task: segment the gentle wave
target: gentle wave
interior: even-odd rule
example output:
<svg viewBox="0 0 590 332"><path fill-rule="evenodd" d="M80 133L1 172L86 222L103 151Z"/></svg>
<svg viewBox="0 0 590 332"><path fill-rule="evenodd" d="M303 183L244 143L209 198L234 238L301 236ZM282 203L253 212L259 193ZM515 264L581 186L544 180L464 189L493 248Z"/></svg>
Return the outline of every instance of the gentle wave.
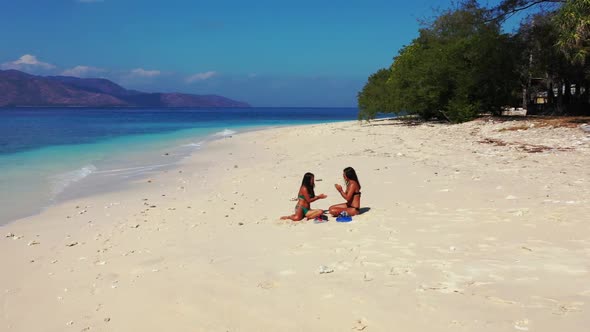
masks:
<svg viewBox="0 0 590 332"><path fill-rule="evenodd" d="M232 130L226 129L223 130L223 131L215 133L214 136L227 137L231 136L237 133L237 132Z"/></svg>
<svg viewBox="0 0 590 332"><path fill-rule="evenodd" d="M202 143L200 142L196 143L191 143L183 145L181 146L184 147L201 147L202 145Z"/></svg>
<svg viewBox="0 0 590 332"><path fill-rule="evenodd" d="M50 177L51 183L51 192L54 196L59 194L65 190L68 186L85 178L97 170L97 169L94 165L90 164L76 170L63 173Z"/></svg>
<svg viewBox="0 0 590 332"><path fill-rule="evenodd" d="M174 165L171 163L166 164L160 164L144 166L133 167L117 169L106 170L100 171L96 171L95 174L116 175L133 175L161 168L167 166Z"/></svg>

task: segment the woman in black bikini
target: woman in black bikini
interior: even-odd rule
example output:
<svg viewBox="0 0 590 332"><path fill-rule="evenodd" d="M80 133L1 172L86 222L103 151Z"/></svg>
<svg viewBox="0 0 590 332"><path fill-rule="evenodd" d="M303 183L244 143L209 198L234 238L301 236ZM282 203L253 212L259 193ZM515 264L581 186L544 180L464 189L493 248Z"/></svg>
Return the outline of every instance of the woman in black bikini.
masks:
<svg viewBox="0 0 590 332"><path fill-rule="evenodd" d="M327 197L325 194L321 194L315 197L314 186L315 188L314 175L308 172L304 175L301 186L298 193L298 202L295 208L295 214L288 216L284 216L279 219L283 220L288 219L295 221L300 221L305 217L309 220L318 217L323 214L323 210L319 209L312 210L310 207L310 203L315 201L319 199L323 199Z"/></svg>
<svg viewBox="0 0 590 332"><path fill-rule="evenodd" d="M355 170L351 167L346 167L343 172L343 177L346 183L346 191L344 191L341 185L335 184L336 189L340 194L347 202L331 206L329 209L329 213L334 217L338 216L341 212L345 211L351 216L357 215L359 213L361 192L360 191L361 187L356 174Z"/></svg>

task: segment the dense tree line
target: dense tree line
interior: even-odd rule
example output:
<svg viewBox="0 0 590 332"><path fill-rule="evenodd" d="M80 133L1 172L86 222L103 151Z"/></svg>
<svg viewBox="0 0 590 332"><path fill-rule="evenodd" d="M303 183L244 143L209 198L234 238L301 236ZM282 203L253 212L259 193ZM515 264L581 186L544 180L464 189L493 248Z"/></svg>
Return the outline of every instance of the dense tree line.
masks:
<svg viewBox="0 0 590 332"><path fill-rule="evenodd" d="M555 113L590 113L589 99L590 65L590 0L504 0L495 8L483 8L474 0L467 0L455 8L444 11L432 21L419 30L419 35L408 45L401 49L389 68L381 69L370 76L367 83L358 95L359 119L372 119L379 113L414 114L426 119L437 118L455 122L469 121L483 112L499 114L505 106L522 106L532 112ZM512 33L502 33L501 25L508 16L523 10L529 10L536 6L537 10L521 23L517 31Z"/></svg>

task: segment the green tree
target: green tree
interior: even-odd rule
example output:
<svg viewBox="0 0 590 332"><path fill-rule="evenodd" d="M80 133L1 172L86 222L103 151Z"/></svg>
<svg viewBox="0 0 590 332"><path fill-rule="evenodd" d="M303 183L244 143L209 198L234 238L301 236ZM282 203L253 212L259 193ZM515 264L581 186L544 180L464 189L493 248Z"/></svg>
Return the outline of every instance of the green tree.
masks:
<svg viewBox="0 0 590 332"><path fill-rule="evenodd" d="M369 77L368 81L363 88L358 94L358 98L359 112L358 116L359 120L367 120L374 119L378 113L388 112L390 99L389 96L390 90L387 85L387 83L390 77L390 69L380 69Z"/></svg>
<svg viewBox="0 0 590 332"><path fill-rule="evenodd" d="M566 55L572 63L585 64L590 53L590 0L503 0L495 7L491 9L492 19L502 21L516 13L536 7L540 7L542 12L552 16L558 32L558 39L556 44Z"/></svg>
<svg viewBox="0 0 590 332"><path fill-rule="evenodd" d="M559 36L557 44L572 63L577 64L585 65L590 54L590 0L576 0L574 1L566 1L562 7L557 12L554 21L558 28Z"/></svg>
<svg viewBox="0 0 590 332"><path fill-rule="evenodd" d="M453 122L469 121L482 111L496 112L511 99L514 84L515 54L509 37L500 33L499 24L489 20L488 11L478 6L477 1L466 1L456 9L444 12L431 23L420 30L419 35L411 44L403 48L395 58L390 70L390 76L388 80L381 79L385 92L372 96L363 91L380 91L369 81L359 96L359 107L362 114L371 115L366 105L372 105L366 98L374 98L373 104L380 105L385 112L416 114L426 119L433 118L443 118Z"/></svg>
<svg viewBox="0 0 590 332"><path fill-rule="evenodd" d="M562 4L569 0L502 0L497 6L493 7L490 11L491 16L491 20L498 21L503 21L507 19L513 15L520 12L526 11L530 9L537 9L539 8L544 11L552 11L559 7Z"/></svg>
<svg viewBox="0 0 590 332"><path fill-rule="evenodd" d="M520 41L522 51L520 59L520 78L523 85L523 98L530 111L540 111L559 114L588 112L588 96L590 72L589 52L590 48L590 0L567 0L554 7L549 11L542 11L532 15L526 20L522 22L515 37ZM548 104L539 106L530 104L531 97L540 92L545 92L548 98Z"/></svg>

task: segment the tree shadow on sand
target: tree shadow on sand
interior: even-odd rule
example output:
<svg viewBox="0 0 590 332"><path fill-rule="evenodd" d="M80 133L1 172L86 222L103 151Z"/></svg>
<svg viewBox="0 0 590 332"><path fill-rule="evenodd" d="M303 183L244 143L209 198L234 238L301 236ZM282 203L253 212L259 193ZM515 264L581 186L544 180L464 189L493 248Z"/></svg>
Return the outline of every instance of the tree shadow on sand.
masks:
<svg viewBox="0 0 590 332"><path fill-rule="evenodd" d="M582 124L589 123L590 121L590 116L551 116L533 115L528 116L512 116L492 117L488 118L498 122L530 122L534 123L538 127L564 127L573 128L577 127Z"/></svg>
<svg viewBox="0 0 590 332"><path fill-rule="evenodd" d="M364 126L391 126L412 127L419 126L425 124L451 124L447 121L437 120L425 120L415 117L408 117L406 118L397 118L377 119L371 120L364 124Z"/></svg>
<svg viewBox="0 0 590 332"><path fill-rule="evenodd" d="M582 124L589 123L590 121L590 116L555 116L539 115L517 116L495 116L485 115L472 120L475 121L481 121L492 120L496 122L533 122L537 126L546 127L550 126L557 127L565 127L574 128ZM401 117L397 118L374 119L362 124L365 126L388 126L413 127L423 125L453 125L450 122L442 120L426 120L415 117Z"/></svg>

